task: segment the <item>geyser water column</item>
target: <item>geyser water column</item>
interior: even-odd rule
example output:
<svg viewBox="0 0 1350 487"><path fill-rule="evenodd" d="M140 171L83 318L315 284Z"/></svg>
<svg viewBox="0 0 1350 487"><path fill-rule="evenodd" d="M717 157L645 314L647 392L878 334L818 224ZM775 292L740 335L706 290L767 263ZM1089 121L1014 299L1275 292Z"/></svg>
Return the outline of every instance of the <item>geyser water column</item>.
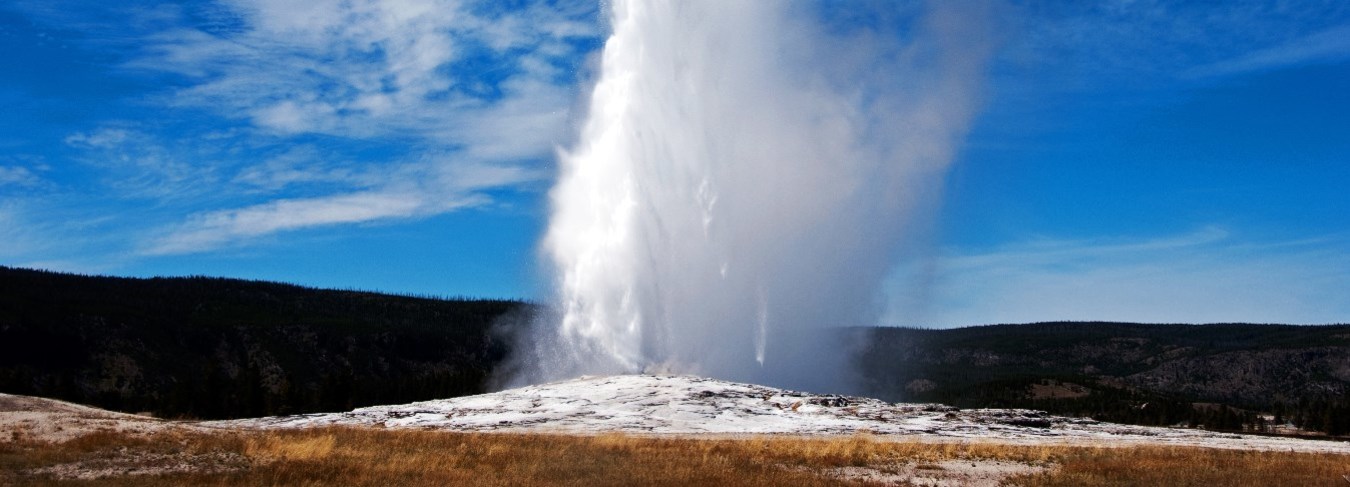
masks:
<svg viewBox="0 0 1350 487"><path fill-rule="evenodd" d="M932 196L971 115L972 94L986 51L977 22L946 7L880 2L891 24L853 23L797 2L618 0L609 5L612 33L604 47L599 75L577 145L560 153L560 174L551 195L552 213L542 251L556 269L558 312L535 343L539 357L524 379L534 381L597 373L676 372L794 387L839 388L847 366L847 352L818 337L830 326L870 325L881 308L879 290L916 209Z"/></svg>

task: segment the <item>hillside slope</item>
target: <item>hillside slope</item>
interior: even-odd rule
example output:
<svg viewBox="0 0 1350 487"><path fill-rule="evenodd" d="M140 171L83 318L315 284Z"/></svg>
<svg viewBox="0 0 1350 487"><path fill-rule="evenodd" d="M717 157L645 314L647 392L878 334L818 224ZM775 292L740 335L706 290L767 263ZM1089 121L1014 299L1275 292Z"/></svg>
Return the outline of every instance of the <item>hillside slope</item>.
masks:
<svg viewBox="0 0 1350 487"><path fill-rule="evenodd" d="M488 379L510 352L507 336L538 309L516 301L448 300L305 288L286 284L200 277L140 279L80 276L0 267L0 392L50 397L126 412L152 412L161 417L234 418L344 410L365 406L447 398L486 392ZM1205 325L1149 325L1118 323L1042 323L939 330L856 328L842 330L863 347L856 354L862 394L890 401L943 403L966 408L991 407L1030 408L1117 422L1158 425L1187 424L1217 429L1278 430L1274 425L1292 423L1308 430L1350 433L1350 325L1312 326L1229 324Z"/></svg>
<svg viewBox="0 0 1350 487"><path fill-rule="evenodd" d="M1308 326L1236 324L1186 325L1158 325L1084 322L986 326L945 330L886 328L852 330L866 346L859 357L867 393L889 400L942 402L964 407L1029 407L1114 421L1148 424L1196 423L1215 428L1234 429L1265 421L1256 413L1269 413L1315 430L1331 430L1342 435L1350 429L1350 325Z"/></svg>
<svg viewBox="0 0 1350 487"><path fill-rule="evenodd" d="M482 393L491 370L506 355L505 341L493 335L493 325L528 306L518 302L413 298L362 292L319 290L284 284L212 278L164 278L142 279L80 276L0 267L0 392L50 397L122 411L147 411L163 417L225 418L342 410L354 407Z"/></svg>

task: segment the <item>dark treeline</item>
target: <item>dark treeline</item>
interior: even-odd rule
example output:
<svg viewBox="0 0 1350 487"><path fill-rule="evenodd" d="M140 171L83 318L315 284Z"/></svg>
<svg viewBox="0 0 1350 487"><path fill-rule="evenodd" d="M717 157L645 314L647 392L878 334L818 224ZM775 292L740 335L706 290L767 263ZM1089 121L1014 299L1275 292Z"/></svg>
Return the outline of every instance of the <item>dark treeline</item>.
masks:
<svg viewBox="0 0 1350 487"><path fill-rule="evenodd" d="M229 418L324 411L482 393L492 370L507 354L506 341L493 327L529 311L529 305L513 301L415 298L364 292L319 290L284 284L201 277L140 279L82 276L0 267L0 392L44 396L123 411L153 413L162 417Z"/></svg>
<svg viewBox="0 0 1350 487"><path fill-rule="evenodd" d="M402 403L486 392L491 375L510 353L508 336L538 308L518 301L423 298L354 291L320 290L284 284L203 277L140 279L84 276L0 267L0 392L50 397L127 412L150 412L162 417L230 418L345 410L368 405ZM1042 323L939 330L855 328L852 342L868 344L856 354L865 394L890 401L939 402L961 407L1019 407L1125 423L1279 432L1281 424L1340 435L1350 432L1350 326L1217 325L1150 325L1115 323Z"/></svg>
<svg viewBox="0 0 1350 487"><path fill-rule="evenodd" d="M857 355L866 393L890 401L939 402L961 407L1004 407L1042 409L1055 414L1089 417L1105 421L1149 425L1176 425L1221 430L1279 432L1282 424L1338 435L1350 434L1350 325L1303 326L1238 324L1178 325L1061 322L1020 325L1000 325L942 330L894 328L854 329L868 345Z"/></svg>

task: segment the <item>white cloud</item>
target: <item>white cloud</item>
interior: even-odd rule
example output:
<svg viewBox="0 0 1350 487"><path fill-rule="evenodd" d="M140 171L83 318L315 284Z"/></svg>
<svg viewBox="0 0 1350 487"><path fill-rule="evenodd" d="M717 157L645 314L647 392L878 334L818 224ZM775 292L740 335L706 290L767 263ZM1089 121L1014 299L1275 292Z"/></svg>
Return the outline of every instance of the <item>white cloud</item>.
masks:
<svg viewBox="0 0 1350 487"><path fill-rule="evenodd" d="M292 146L260 163L246 166L237 173L232 182L245 186L245 190L271 193L299 185L310 184L326 184L354 188L368 188L380 184L384 178L371 168L352 163L339 155L320 150L310 144Z"/></svg>
<svg viewBox="0 0 1350 487"><path fill-rule="evenodd" d="M396 135L428 137L433 143L474 145L478 140L465 130L493 120L498 105L527 105L548 113L564 110L571 104L572 82L563 70L578 54L573 42L598 35L584 9L569 5L555 6L533 5L525 9L497 14L479 13L491 5L445 0L318 2L237 0L225 3L244 25L238 30L214 34L191 28L164 31L152 37L145 56L129 64L133 68L182 73L196 80L190 87L176 91L168 101L175 105L207 108L281 135L312 132L358 138ZM492 68L456 66L457 61L489 58ZM535 157L548 155L536 147Z"/></svg>
<svg viewBox="0 0 1350 487"><path fill-rule="evenodd" d="M298 1L222 0L213 12L228 28L184 23L151 34L139 55L126 66L136 70L167 71L184 76L187 84L153 100L173 108L200 108L246 125L243 130L215 131L208 153L193 160L207 178L218 192L206 209L197 209L143 245L142 255L185 254L250 243L262 237L297 229L412 219L492 202L486 190L504 188L544 177L539 170L520 165L549 157L567 133L568 110L574 102L574 81L566 69L582 55L579 41L600 35L593 21L594 5L580 0L533 4L496 13L499 5L452 0L344 1L335 4ZM134 131L118 128L70 136L66 142L146 168L140 161L160 161L171 170L181 151L132 151L128 142L147 142ZM340 142L319 148L300 135L334 135ZM231 197L252 203L220 208Z"/></svg>
<svg viewBox="0 0 1350 487"><path fill-rule="evenodd" d="M128 130L120 128L101 128L91 132L79 132L71 134L64 139L65 143L72 146L89 148L106 149L120 147L128 138L131 133Z"/></svg>
<svg viewBox="0 0 1350 487"><path fill-rule="evenodd" d="M222 163L219 159L202 156L190 140L169 140L149 131L141 130L143 124L128 122L119 122L88 132L76 132L63 139L68 145L85 150L77 160L103 172L103 184L114 191L116 197L173 200L189 199L220 190L218 172Z"/></svg>
<svg viewBox="0 0 1350 487"><path fill-rule="evenodd" d="M1213 3L1175 2L1164 0L1124 0L1101 2L1034 3L1014 7L1017 14L1005 20L1013 35L1004 60L1034 71L1029 82L1067 84L1092 91L1132 83L1153 88L1170 80L1237 74L1291 64L1345 58L1350 4L1335 0L1306 0L1296 6L1277 0L1241 0Z"/></svg>
<svg viewBox="0 0 1350 487"><path fill-rule="evenodd" d="M316 128L311 124L315 121L332 115L334 111L332 107L322 103L307 103L302 106L291 99L253 111L252 120L256 125L283 133L297 133L310 131Z"/></svg>
<svg viewBox="0 0 1350 487"><path fill-rule="evenodd" d="M536 2L507 9L489 1L431 0L358 0L339 2L307 2L295 0L219 0L207 4L155 9L151 18L123 68L176 76L166 89L144 100L163 109L160 120L109 121L98 128L68 135L66 145L85 151L79 160L102 171L105 195L122 201L152 199L156 205L130 233L152 229L153 235L135 237L140 255L189 253L247 244L259 238L300 229L416 219L494 201L488 191L524 184L544 177L539 165L568 134L569 110L575 100L575 77L570 69L600 33L594 22L595 5L588 1Z"/></svg>
<svg viewBox="0 0 1350 487"><path fill-rule="evenodd" d="M1097 320L1178 323L1243 322L1314 323L1346 322L1350 317L1350 304L1342 293L1350 284L1350 258L1335 250L1345 244L1333 239L1252 244L1238 241L1221 230L1210 228L1187 235L1149 240L1121 241L1048 241L1008 246L984 253L944 254L924 270L931 273L917 280L918 267L903 269L893 283L894 305L886 318L889 324L949 326L1065 320ZM921 308L904 294L913 292L918 281L929 307Z"/></svg>
<svg viewBox="0 0 1350 487"><path fill-rule="evenodd" d="M26 167L20 166L0 166L0 188L7 186L30 187L38 185L41 181L38 176Z"/></svg>
<svg viewBox="0 0 1350 487"><path fill-rule="evenodd" d="M21 217L14 203L0 200L0 238L7 243L0 247L0 257L10 259L25 254L32 246L27 224Z"/></svg>
<svg viewBox="0 0 1350 487"><path fill-rule="evenodd" d="M384 192L364 192L306 199L279 200L244 208L210 212L193 216L189 221L147 250L146 254L176 254L202 252L243 240L287 230L344 223L357 223L392 218L404 218L427 213L426 202L413 195Z"/></svg>
<svg viewBox="0 0 1350 487"><path fill-rule="evenodd" d="M0 243L0 265L10 265L22 267L53 269L71 269L70 265L58 265L57 260L65 262L84 257L79 248L84 241L97 238L84 239L80 232L96 222L84 221L71 221L68 215L52 210L50 201L41 199L6 198L0 197Z"/></svg>
<svg viewBox="0 0 1350 487"><path fill-rule="evenodd" d="M1275 46L1257 50L1235 58L1199 67L1186 73L1193 77L1222 76L1261 71L1312 63L1343 61L1350 58L1350 26L1339 26L1300 38Z"/></svg>
<svg viewBox="0 0 1350 487"><path fill-rule="evenodd" d="M148 242L141 251L141 255L158 255L200 253L249 242L257 238L282 232L318 227L424 217L464 208L486 204L491 201L480 191L514 185L540 177L540 173L521 167L490 165L446 164L441 161L429 161L423 164L402 168L379 188L310 198L285 198L240 208L202 212L191 216L186 222L167 229L162 235ZM408 181L421 181L414 185Z"/></svg>

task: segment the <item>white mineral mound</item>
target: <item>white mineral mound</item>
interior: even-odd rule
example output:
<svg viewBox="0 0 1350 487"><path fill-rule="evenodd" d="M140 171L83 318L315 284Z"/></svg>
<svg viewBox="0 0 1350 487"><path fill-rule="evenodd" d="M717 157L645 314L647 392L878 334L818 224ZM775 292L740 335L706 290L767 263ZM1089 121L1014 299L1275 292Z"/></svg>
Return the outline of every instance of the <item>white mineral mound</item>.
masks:
<svg viewBox="0 0 1350 487"><path fill-rule="evenodd" d="M815 394L688 376L624 375L582 378L474 396L397 405L366 407L347 412L275 417L203 423L208 426L259 428L298 428L341 425L454 430L586 434L617 432L640 434L752 434L847 435L867 432L875 435L931 441L962 441L985 440L1016 443L1087 443L1096 445L1167 444L1228 448L1350 452L1350 443L1288 439L1206 432L1202 430L1128 426L1077 418L1055 417L1039 411L1010 409L961 410L936 404L891 404L871 398Z"/></svg>

